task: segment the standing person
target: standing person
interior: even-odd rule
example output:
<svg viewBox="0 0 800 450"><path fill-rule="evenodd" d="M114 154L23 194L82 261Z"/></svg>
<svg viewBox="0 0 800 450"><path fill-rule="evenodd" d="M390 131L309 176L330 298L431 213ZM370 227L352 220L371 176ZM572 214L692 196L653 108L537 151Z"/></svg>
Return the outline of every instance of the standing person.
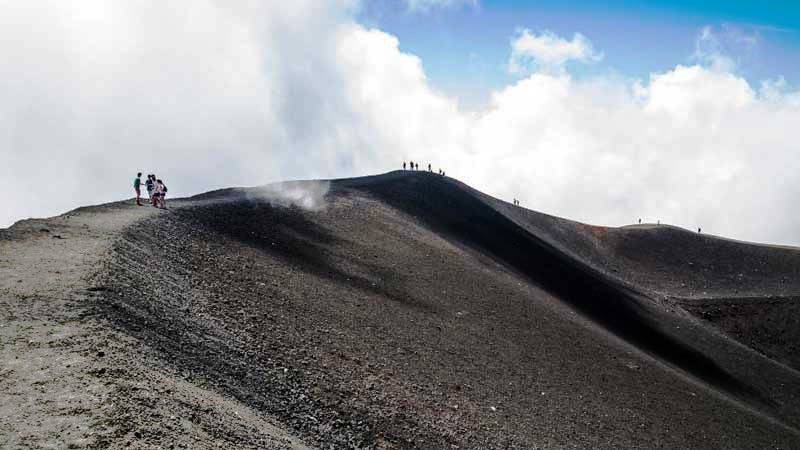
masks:
<svg viewBox="0 0 800 450"><path fill-rule="evenodd" d="M154 188L154 181L153 176L152 174L148 174L146 182L145 181L146 188L148 195L149 202L152 203L152 199Z"/></svg>
<svg viewBox="0 0 800 450"><path fill-rule="evenodd" d="M157 201L160 206L159 207L166 210L165 196L168 191L166 186L160 178L156 182L156 189L158 197Z"/></svg>
<svg viewBox="0 0 800 450"><path fill-rule="evenodd" d="M159 195L157 189L156 175L151 173L151 177L153 186L153 191L151 199L151 203L153 207L157 207L158 205L158 201Z"/></svg>
<svg viewBox="0 0 800 450"><path fill-rule="evenodd" d="M162 182L162 193L160 197L161 203L163 208L166 209L166 204L165 197L168 191L168 189L165 183Z"/></svg>
<svg viewBox="0 0 800 450"><path fill-rule="evenodd" d="M402 165L404 171L405 169L406 171L406 162L404 161Z"/></svg>
<svg viewBox="0 0 800 450"><path fill-rule="evenodd" d="M133 186L135 191L136 197L136 203L138 206L142 206L140 199L141 193L140 194L141 181L141 177L142 173L140 172L139 172L133 182Z"/></svg>
<svg viewBox="0 0 800 450"><path fill-rule="evenodd" d="M418 172L419 168L419 164L417 163L415 163L415 170L417 170Z"/></svg>
<svg viewBox="0 0 800 450"><path fill-rule="evenodd" d="M431 164L429 162L428 167L428 171L431 172L432 172Z"/></svg>
<svg viewBox="0 0 800 450"><path fill-rule="evenodd" d="M410 161L410 170L412 170L413 172L414 168L414 162L412 161Z"/></svg>

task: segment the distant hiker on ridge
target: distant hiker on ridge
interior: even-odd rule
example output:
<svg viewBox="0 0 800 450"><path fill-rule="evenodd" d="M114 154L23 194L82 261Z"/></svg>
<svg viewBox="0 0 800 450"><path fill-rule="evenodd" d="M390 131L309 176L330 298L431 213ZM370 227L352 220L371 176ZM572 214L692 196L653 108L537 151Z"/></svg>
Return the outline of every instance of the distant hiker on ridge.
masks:
<svg viewBox="0 0 800 450"><path fill-rule="evenodd" d="M410 170L412 170L413 172L414 168L414 162L412 161L410 161Z"/></svg>
<svg viewBox="0 0 800 450"><path fill-rule="evenodd" d="M431 164L429 162L428 167L428 171L431 172L432 172Z"/></svg>
<svg viewBox="0 0 800 450"><path fill-rule="evenodd" d="M136 197L136 203L138 206L142 206L140 199L140 195L141 177L142 173L140 172L139 172L133 182L133 186L135 191Z"/></svg>
<svg viewBox="0 0 800 450"><path fill-rule="evenodd" d="M415 163L415 170L417 170L418 172L419 168L419 164L417 163Z"/></svg>
<svg viewBox="0 0 800 450"><path fill-rule="evenodd" d="M701 233L701 228L698 228L698 233Z"/></svg>
<svg viewBox="0 0 800 450"><path fill-rule="evenodd" d="M641 218L639 218L638 221L639 224L643 223L642 222Z"/></svg>

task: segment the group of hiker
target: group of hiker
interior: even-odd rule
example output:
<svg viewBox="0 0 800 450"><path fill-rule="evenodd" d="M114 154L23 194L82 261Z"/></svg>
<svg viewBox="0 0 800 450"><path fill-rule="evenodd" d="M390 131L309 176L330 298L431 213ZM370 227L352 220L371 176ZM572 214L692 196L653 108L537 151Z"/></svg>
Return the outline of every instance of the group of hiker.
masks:
<svg viewBox="0 0 800 450"><path fill-rule="evenodd" d="M411 171L418 171L419 169L419 164L412 161L409 162L409 167ZM446 173L441 168L439 169L438 170L438 174L446 177ZM429 163L426 169L430 172L432 172L432 167L430 163ZM402 163L403 170L406 170L407 165L405 161Z"/></svg>
<svg viewBox="0 0 800 450"><path fill-rule="evenodd" d="M703 233L702 232L702 228L700 227L698 227L697 232L699 234ZM642 225L642 220L640 217L638 220L638 224ZM658 220L657 223L657 225L660 225L660 220Z"/></svg>
<svg viewBox="0 0 800 450"><path fill-rule="evenodd" d="M148 197L148 202L154 207L166 209L165 195L168 191L167 187L162 180L157 178L155 174L148 174L147 179L144 183ZM140 171L134 180L133 185L136 196L136 204L139 206L144 206L141 202L141 188L142 182L141 178L142 174Z"/></svg>

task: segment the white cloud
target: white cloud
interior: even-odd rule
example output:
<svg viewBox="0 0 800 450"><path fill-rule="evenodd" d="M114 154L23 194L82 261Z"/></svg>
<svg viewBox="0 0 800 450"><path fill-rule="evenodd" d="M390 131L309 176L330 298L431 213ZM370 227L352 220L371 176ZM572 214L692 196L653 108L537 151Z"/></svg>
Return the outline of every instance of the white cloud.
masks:
<svg viewBox="0 0 800 450"><path fill-rule="evenodd" d="M723 52L721 43L716 35L712 30L710 26L706 26L701 29L695 42L695 51L693 55L693 60L706 64L716 71L730 71L734 69L736 65L734 60Z"/></svg>
<svg viewBox="0 0 800 450"><path fill-rule="evenodd" d="M745 239L800 244L800 217L790 209L800 198L800 165L792 132L800 120L800 94L778 78L755 88L736 74L706 65L679 66L641 81L602 77L585 80L573 79L566 70L538 70L493 94L490 105L475 114L459 110L458 101L432 89L418 57L400 51L395 36L355 24L350 13L351 1L319 3L315 0L239 4L205 1L177 4L96 1L75 3L51 2L4 3L0 9L0 182L7 196L0 219L5 224L23 217L49 215L81 205L112 200L131 195L130 180L136 171L159 173L177 196L225 186L259 184L283 179L337 177L386 171L409 159L436 166L482 190L504 198L519 197L527 207L592 223L622 225L642 217ZM596 51L566 53L591 60ZM566 58L545 57L551 66Z"/></svg>
<svg viewBox="0 0 800 450"><path fill-rule="evenodd" d="M701 28L695 41L695 50L692 56L692 60L708 67L715 71L728 72L735 70L740 63L739 58L746 58L759 43L760 37L757 31L749 33L744 30L729 24L724 24L717 29L710 26L705 26Z"/></svg>
<svg viewBox="0 0 800 450"><path fill-rule="evenodd" d="M470 6L474 7L478 6L478 0L404 0L407 6L410 11L428 12L434 9L457 8L457 7Z"/></svg>
<svg viewBox="0 0 800 450"><path fill-rule="evenodd" d="M513 73L527 72L535 68L548 70L560 69L569 61L589 62L602 60L603 55L594 50L592 44L586 37L579 33L575 33L571 41L560 37L552 32L547 31L537 34L528 29L522 29L511 42L512 51L508 65L509 71Z"/></svg>
<svg viewBox="0 0 800 450"><path fill-rule="evenodd" d="M675 120L691 121L700 126L718 123L721 117L756 102L755 93L744 79L727 72L722 72L716 69L710 70L700 66L678 66L669 72L652 76L649 88L646 93L647 97L646 111L651 112L665 111Z"/></svg>
<svg viewBox="0 0 800 450"><path fill-rule="evenodd" d="M691 228L702 226L706 231L753 240L800 243L795 230L800 221L783 211L800 196L800 178L795 174L800 167L793 155L795 145L788 132L790 122L800 120L800 110L787 96L769 102L756 94L743 79L696 66L678 68L653 76L645 83L617 81L578 81L565 74L535 74L495 94L492 106L475 125L476 145L493 150L480 154L483 170L475 176L480 184L505 197L520 197L528 207L588 222L618 225L634 222L640 217L649 222L659 220Z"/></svg>
<svg viewBox="0 0 800 450"><path fill-rule="evenodd" d="M315 0L238 3L207 1L175 3L86 1L74 3L40 1L3 3L0 7L0 72L0 176L6 192L25 192L11 197L4 204L2 222L33 215L52 214L78 205L108 201L130 194L132 176L138 171L162 175L176 195L217 187L258 183L290 177L332 175L347 168L353 150L337 143L335 130L342 102L328 89L343 82L334 61L336 29L348 18L349 1L319 3ZM306 163L294 157L297 150L304 152Z"/></svg>

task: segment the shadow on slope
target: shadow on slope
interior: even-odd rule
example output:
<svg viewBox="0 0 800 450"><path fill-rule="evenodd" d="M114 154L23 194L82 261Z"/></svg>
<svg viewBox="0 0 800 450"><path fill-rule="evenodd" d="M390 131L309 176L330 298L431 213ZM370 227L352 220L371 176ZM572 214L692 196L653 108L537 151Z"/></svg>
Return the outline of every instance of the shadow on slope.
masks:
<svg viewBox="0 0 800 450"><path fill-rule="evenodd" d="M522 275L564 301L622 339L716 388L741 399L764 406L772 406L772 402L756 390L733 377L710 358L677 339L659 325L654 312L645 299L523 229L507 217L489 206L464 185L449 179L423 172L411 174L399 172L384 175L337 181L332 185L336 189L356 189L367 193L414 217L437 232L488 256Z"/></svg>
<svg viewBox="0 0 800 450"><path fill-rule="evenodd" d="M223 205L206 205L178 211L179 216L183 219L214 232L274 256L302 270L324 278L351 286L366 292L383 296L393 301L424 310L433 310L433 305L422 302L398 288L384 283L375 283L374 279L385 279L394 275L377 265L364 261L357 262L357 270L347 270L340 261L336 261L328 248L338 246L341 239L307 217L299 207L275 207L266 200L240 196L237 201L228 201Z"/></svg>

